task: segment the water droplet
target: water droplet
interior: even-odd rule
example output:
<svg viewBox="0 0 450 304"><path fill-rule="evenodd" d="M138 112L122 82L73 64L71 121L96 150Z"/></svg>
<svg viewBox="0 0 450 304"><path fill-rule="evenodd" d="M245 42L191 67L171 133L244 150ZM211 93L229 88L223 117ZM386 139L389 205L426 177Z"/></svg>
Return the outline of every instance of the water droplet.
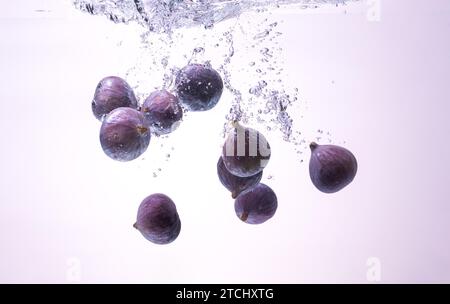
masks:
<svg viewBox="0 0 450 304"><path fill-rule="evenodd" d="M253 39L255 40L260 39L262 39L268 36L269 35L271 30L264 30L264 31L259 33L256 35L255 35Z"/></svg>
<svg viewBox="0 0 450 304"><path fill-rule="evenodd" d="M198 47L194 49L193 52L199 54L197 53L202 53L206 50L202 47Z"/></svg>
<svg viewBox="0 0 450 304"><path fill-rule="evenodd" d="M166 57L164 57L161 59L161 63L164 68L167 67L168 63L168 58Z"/></svg>

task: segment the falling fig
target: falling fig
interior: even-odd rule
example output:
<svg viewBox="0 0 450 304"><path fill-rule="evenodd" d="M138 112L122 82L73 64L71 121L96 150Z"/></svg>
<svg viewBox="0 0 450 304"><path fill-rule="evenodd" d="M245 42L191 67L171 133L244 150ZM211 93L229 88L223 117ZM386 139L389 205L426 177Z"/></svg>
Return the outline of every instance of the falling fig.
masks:
<svg viewBox="0 0 450 304"><path fill-rule="evenodd" d="M248 177L253 176L263 171L269 160L271 155L271 149L269 143L262 133L252 128L242 126L239 122L233 122L232 124L233 128L228 135L223 146L222 155L223 161L226 168L231 174L241 177Z"/></svg>
<svg viewBox="0 0 450 304"><path fill-rule="evenodd" d="M225 166L222 157L220 157L217 164L217 173L220 181L224 187L228 189L231 193L234 200L240 193L249 188L259 183L261 180L263 173L263 171L251 176L247 177L241 177L231 174Z"/></svg>
<svg viewBox="0 0 450 304"><path fill-rule="evenodd" d="M319 191L326 193L334 193L339 191L352 182L357 172L357 161L354 155L348 150L342 147L334 145L320 145L314 142L310 144L311 153L311 157L309 165L309 171L312 182Z"/></svg>
<svg viewBox="0 0 450 304"><path fill-rule="evenodd" d="M181 228L181 222L175 204L166 194L156 193L149 196L143 200L139 207L137 215L137 220L133 227L140 231L143 236L152 243L159 244L167 244L173 242L179 235Z"/></svg>
<svg viewBox="0 0 450 304"><path fill-rule="evenodd" d="M138 105L137 100L132 88L130 86L124 79L116 76L109 76L102 79L97 85L91 105L94 116L99 120L101 120L113 110L122 107L129 107L137 110Z"/></svg>
<svg viewBox="0 0 450 304"><path fill-rule="evenodd" d="M223 82L219 73L208 65L204 64L189 64L180 70L175 80L175 84L178 96L182 104L191 111L206 111L211 109L216 106L222 94L223 88Z"/></svg>
<svg viewBox="0 0 450 304"><path fill-rule="evenodd" d="M158 90L150 94L150 95L144 102L141 109L150 126L151 131L155 134L159 135L163 135L173 132L178 126L183 116L183 111L179 102L178 98L171 93L165 90Z"/></svg>
<svg viewBox="0 0 450 304"><path fill-rule="evenodd" d="M260 224L265 222L274 216L278 206L277 196L272 189L263 183L260 183L255 186L250 188L239 194L235 201L235 210L236 214L240 220L248 224Z"/></svg>
<svg viewBox="0 0 450 304"><path fill-rule="evenodd" d="M100 131L100 143L106 155L115 160L124 162L134 160L144 153L149 145L151 134L148 126L142 113L132 108L125 107L121 107L114 110L104 118Z"/></svg>

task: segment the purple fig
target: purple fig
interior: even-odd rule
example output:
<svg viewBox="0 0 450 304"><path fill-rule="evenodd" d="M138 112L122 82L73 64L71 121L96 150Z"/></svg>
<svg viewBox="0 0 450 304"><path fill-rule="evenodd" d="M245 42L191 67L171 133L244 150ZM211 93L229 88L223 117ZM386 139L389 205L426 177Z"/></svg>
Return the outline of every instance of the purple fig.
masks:
<svg viewBox="0 0 450 304"><path fill-rule="evenodd" d="M95 117L100 120L106 115L110 113L113 110L120 107L128 107L136 109L138 105L137 100L133 91L127 82L123 79L119 77L115 76L110 76L102 79L97 85L92 103L92 110Z"/></svg>
<svg viewBox="0 0 450 304"><path fill-rule="evenodd" d="M342 189L352 182L357 172L357 161L354 155L348 150L342 147L334 145L319 145L314 142L310 144L311 152L311 157L309 165L309 171L312 182L316 187L319 190L325 193L334 193Z"/></svg>
<svg viewBox="0 0 450 304"><path fill-rule="evenodd" d="M241 177L249 177L257 174L261 172L267 164L270 158L271 152L270 146L264 136L259 132L251 128L244 127L237 122L233 122L233 127L224 144L222 154L223 161L225 166L231 174Z"/></svg>
<svg viewBox="0 0 450 304"><path fill-rule="evenodd" d="M182 104L191 111L205 111L214 107L218 102L221 96L223 89L223 82L221 77L218 72L207 65L201 64L190 64L180 70L176 78L175 83L178 96Z"/></svg>
<svg viewBox="0 0 450 304"><path fill-rule="evenodd" d="M260 183L255 186L244 191L235 199L235 211L237 216L244 222L251 224L261 224L273 217L277 209L278 204L276 195L272 189L264 184Z"/></svg>
<svg viewBox="0 0 450 304"><path fill-rule="evenodd" d="M143 236L148 240L156 244L167 244L173 242L179 235L181 228L181 222L174 202L166 195L157 193L149 196L143 200L139 207L137 215L137 221L133 226L140 231Z"/></svg>
<svg viewBox="0 0 450 304"><path fill-rule="evenodd" d="M141 108L141 110L144 114L150 126L152 132L158 135L168 134L177 128L183 116L183 112L181 106L177 97L165 90L160 90L152 93L144 102Z"/></svg>
<svg viewBox="0 0 450 304"><path fill-rule="evenodd" d="M150 142L150 131L143 114L135 109L122 107L114 110L104 118L100 131L100 143L105 153L111 158L118 161L130 161L135 159L145 152Z"/></svg>
<svg viewBox="0 0 450 304"><path fill-rule="evenodd" d="M235 199L240 193L249 188L259 183L262 177L263 173L262 171L252 176L246 177L241 177L231 174L225 166L222 157L220 157L217 164L217 171L219 179L224 186L230 191L232 192L232 198Z"/></svg>

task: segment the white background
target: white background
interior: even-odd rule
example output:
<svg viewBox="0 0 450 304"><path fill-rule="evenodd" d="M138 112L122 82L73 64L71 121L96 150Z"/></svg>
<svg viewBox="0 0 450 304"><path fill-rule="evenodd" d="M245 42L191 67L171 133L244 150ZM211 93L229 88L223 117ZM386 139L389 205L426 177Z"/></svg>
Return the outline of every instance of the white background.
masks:
<svg viewBox="0 0 450 304"><path fill-rule="evenodd" d="M314 140L317 129L331 130L335 142L344 142L355 153L360 165L357 177L349 187L334 195L326 195L317 191L310 182L306 163L301 164L293 148L276 133L266 134L272 146L272 157L263 180L278 193L279 208L274 218L262 225L252 226L240 222L234 214L233 202L216 177L216 164L222 140L220 135L231 96L226 92L219 105L209 113L191 113L167 141L153 138L144 160L118 164L104 156L98 141L99 122L91 114L90 103L97 82L106 75L123 73L135 63L139 40L135 26L116 25L101 17L93 17L74 10L68 1L26 1L2 3L0 26L1 109L0 114L0 282L54 282L233 283L367 282L367 259L374 257L381 262L381 282L450 282L448 175L450 146L448 142L450 51L450 2L435 1L382 1L381 22L370 22L365 13L296 13L283 10L271 17L284 20L282 26L287 81L300 88L302 100L309 106L304 118L294 117L307 137ZM138 206L144 197L155 192L164 192L175 201L182 221L181 235L174 243L163 247L149 243L132 227ZM35 13L34 9L51 9L49 13ZM163 168L156 179L152 176L157 168ZM162 156L171 152L170 162ZM236 82L247 75L235 75Z"/></svg>

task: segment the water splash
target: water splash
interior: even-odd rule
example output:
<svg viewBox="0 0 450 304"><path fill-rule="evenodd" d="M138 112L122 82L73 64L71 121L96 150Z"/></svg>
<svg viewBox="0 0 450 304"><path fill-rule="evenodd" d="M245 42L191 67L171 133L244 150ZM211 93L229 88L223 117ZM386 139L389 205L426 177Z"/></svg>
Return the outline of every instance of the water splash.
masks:
<svg viewBox="0 0 450 304"><path fill-rule="evenodd" d="M295 5L301 8L315 8L325 5L342 5L355 0L240 0L136 0L73 0L74 5L79 9L94 15L106 15L112 22L120 23L137 22L153 32L169 32L176 28L196 26L200 25L206 28L210 28L219 22L236 17L245 12L252 11L262 11L287 5Z"/></svg>

